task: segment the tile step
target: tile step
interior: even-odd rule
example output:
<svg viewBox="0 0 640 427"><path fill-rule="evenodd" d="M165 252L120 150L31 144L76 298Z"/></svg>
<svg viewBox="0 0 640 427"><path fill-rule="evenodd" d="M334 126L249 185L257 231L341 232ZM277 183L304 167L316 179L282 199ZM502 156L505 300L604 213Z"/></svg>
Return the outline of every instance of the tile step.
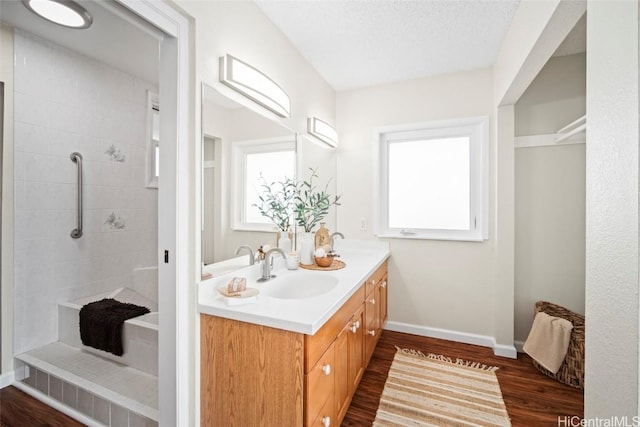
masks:
<svg viewBox="0 0 640 427"><path fill-rule="evenodd" d="M59 342L55 342L15 356L19 371L21 361L24 373L22 382L60 402L95 419L103 424L121 427L130 426L157 426L158 416L158 382L157 377Z"/></svg>

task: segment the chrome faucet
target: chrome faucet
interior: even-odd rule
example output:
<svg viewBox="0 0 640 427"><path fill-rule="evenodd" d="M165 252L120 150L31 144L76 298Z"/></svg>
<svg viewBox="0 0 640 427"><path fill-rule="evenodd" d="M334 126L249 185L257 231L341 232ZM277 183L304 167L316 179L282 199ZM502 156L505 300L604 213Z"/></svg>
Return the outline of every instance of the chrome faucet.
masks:
<svg viewBox="0 0 640 427"><path fill-rule="evenodd" d="M340 236L343 240L345 238L343 234L340 232L335 232L330 235L330 244L332 251L334 248L334 241L335 241L334 237Z"/></svg>
<svg viewBox="0 0 640 427"><path fill-rule="evenodd" d="M272 256L276 253L281 253L282 257L286 259L286 254L282 249L278 248L273 248L266 253L265 258L262 262L263 262L263 268L262 277L257 282L265 282L277 276L271 274L271 270L273 261Z"/></svg>
<svg viewBox="0 0 640 427"><path fill-rule="evenodd" d="M249 261L250 265L254 265L255 261L255 256L254 252L250 246L246 245L241 245L243 246L238 247L235 253L237 255L244 249L248 250L249 254Z"/></svg>

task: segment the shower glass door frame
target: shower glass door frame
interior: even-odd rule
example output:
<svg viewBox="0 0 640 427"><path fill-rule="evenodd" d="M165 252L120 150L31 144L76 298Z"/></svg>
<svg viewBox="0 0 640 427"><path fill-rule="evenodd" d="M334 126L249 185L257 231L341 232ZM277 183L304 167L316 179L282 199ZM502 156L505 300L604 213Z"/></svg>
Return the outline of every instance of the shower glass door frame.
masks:
<svg viewBox="0 0 640 427"><path fill-rule="evenodd" d="M160 139L162 143L160 162L161 176L158 191L158 253L159 325L159 386L159 426L185 426L197 424L197 409L194 336L195 280L190 255L194 241L190 218L194 216L190 209L193 196L188 190L194 186L188 172L194 166L189 164L195 145L193 141L200 139L192 119L195 93L193 80L195 72L191 67L192 60L190 19L168 3L149 0L116 0L122 5L167 35L160 41L159 94L164 107L160 128Z"/></svg>

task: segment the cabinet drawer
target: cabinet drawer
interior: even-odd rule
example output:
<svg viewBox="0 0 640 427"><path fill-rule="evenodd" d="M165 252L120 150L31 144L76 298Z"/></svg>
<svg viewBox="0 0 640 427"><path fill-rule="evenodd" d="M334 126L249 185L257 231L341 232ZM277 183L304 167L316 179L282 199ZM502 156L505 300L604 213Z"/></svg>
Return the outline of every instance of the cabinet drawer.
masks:
<svg viewBox="0 0 640 427"><path fill-rule="evenodd" d="M335 416L332 410L334 402L331 396L325 403L319 412L317 416L313 422L306 425L310 427L314 427L337 426Z"/></svg>
<svg viewBox="0 0 640 427"><path fill-rule="evenodd" d="M364 288L362 285L352 296L325 324L315 335L305 335L305 373L309 373L310 368L315 365L327 348L334 340L347 323L362 304L364 297Z"/></svg>
<svg viewBox="0 0 640 427"><path fill-rule="evenodd" d="M366 290L365 291L367 296L373 291L375 287L383 278L387 273L387 263L386 261L366 280L365 285Z"/></svg>
<svg viewBox="0 0 640 427"><path fill-rule="evenodd" d="M305 405L306 411L305 416L306 424L309 425L318 417L327 400L331 400L331 410L333 413L333 404L335 369L334 344L332 344L313 367L305 377Z"/></svg>

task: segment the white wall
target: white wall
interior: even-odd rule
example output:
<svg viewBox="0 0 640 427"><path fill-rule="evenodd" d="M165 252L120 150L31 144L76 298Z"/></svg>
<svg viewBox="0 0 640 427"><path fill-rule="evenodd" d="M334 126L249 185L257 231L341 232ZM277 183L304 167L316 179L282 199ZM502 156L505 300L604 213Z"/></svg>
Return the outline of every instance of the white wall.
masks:
<svg viewBox="0 0 640 427"><path fill-rule="evenodd" d="M586 53L581 53L550 58L515 104L515 131L517 136L555 133L559 129L570 123L586 113Z"/></svg>
<svg viewBox="0 0 640 427"><path fill-rule="evenodd" d="M219 82L219 66L218 58L228 53L256 67L265 73L281 86L291 99L291 118L280 119L271 113L267 113L295 131L306 132L306 118L314 115L333 123L335 116L335 92L253 2L232 0L211 2L179 0L178 5L195 18L196 36L197 80L208 84L215 89L249 108L261 108Z"/></svg>
<svg viewBox="0 0 640 427"><path fill-rule="evenodd" d="M348 238L373 239L372 226L376 197L373 193L373 129L381 126L484 115L491 116L493 107L492 69L477 70L366 88L338 93L337 101L338 130L340 137L338 152L338 192L343 195L342 205L338 211L338 222L340 229ZM489 240L484 242L466 242L390 239L392 257L390 261L389 320L413 325L430 335L437 328L461 334L495 337L494 320L494 278L496 233L492 227ZM493 224L495 198L492 190L490 196L490 217ZM360 218L367 218L368 231L360 231ZM491 153L495 152L495 136L491 136ZM495 165L491 165L490 175L495 181ZM420 182L415 187L406 191L419 191Z"/></svg>
<svg viewBox="0 0 640 427"><path fill-rule="evenodd" d="M587 17L587 131L586 174L586 344L585 417L637 416L639 391L638 361L639 339L639 229L639 127L638 82L639 76L638 1L612 1L608 2L589 2Z"/></svg>
<svg viewBox="0 0 640 427"><path fill-rule="evenodd" d="M3 161L2 172L2 217L1 221L2 233L0 279L1 286L0 305L1 316L0 321L0 375L9 374L13 371L13 315L14 311L13 256L13 161ZM14 83L13 60L13 28L1 24L0 33L0 80L5 83L4 94L4 111L2 159L13 159L13 95Z"/></svg>
<svg viewBox="0 0 640 427"><path fill-rule="evenodd" d="M498 105L512 105L518 100L549 59L586 11L587 1L548 0L544 1L532 0L521 0L508 31L504 38L494 65L494 99Z"/></svg>
<svg viewBox="0 0 640 427"><path fill-rule="evenodd" d="M516 148L515 157L515 340L521 342L526 341L533 319L533 304L539 300L545 300L561 305L584 315L585 188L585 144L562 145L551 146ZM586 55L583 53L551 58L515 105L515 132L517 136L543 134L551 134L584 114L586 109Z"/></svg>
<svg viewBox="0 0 640 427"><path fill-rule="evenodd" d="M57 303L132 284L132 268L157 265L157 190L145 189L146 127L146 91L155 87L135 77L64 49L22 31L17 31L15 37L16 68L15 73L15 300L14 349L17 354L57 339ZM73 240L68 233L76 226L76 167L68 156L78 150L84 157L84 236ZM107 220L112 214L119 218L120 227ZM111 146L123 156L109 156L107 152Z"/></svg>

